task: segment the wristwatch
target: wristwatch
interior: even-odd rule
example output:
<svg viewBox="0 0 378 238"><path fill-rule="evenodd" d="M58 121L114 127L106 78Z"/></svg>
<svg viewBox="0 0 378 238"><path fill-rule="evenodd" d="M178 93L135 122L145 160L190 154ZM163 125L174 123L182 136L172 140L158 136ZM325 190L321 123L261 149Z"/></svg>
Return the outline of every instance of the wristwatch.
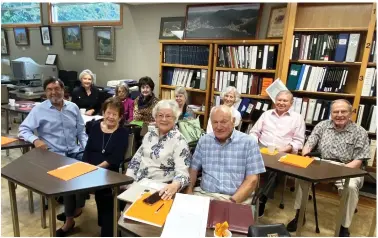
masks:
<svg viewBox="0 0 378 238"><path fill-rule="evenodd" d="M234 203L236 203L236 201L231 197L228 199Z"/></svg>

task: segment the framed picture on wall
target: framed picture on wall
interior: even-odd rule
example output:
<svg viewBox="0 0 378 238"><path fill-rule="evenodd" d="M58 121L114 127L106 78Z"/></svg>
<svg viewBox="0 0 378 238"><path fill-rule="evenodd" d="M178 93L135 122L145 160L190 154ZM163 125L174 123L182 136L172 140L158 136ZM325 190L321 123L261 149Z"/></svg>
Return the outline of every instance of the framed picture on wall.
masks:
<svg viewBox="0 0 378 238"><path fill-rule="evenodd" d="M50 26L40 26L40 32L42 45L52 45L51 30Z"/></svg>
<svg viewBox="0 0 378 238"><path fill-rule="evenodd" d="M1 55L9 55L9 46L8 42L7 33L4 29L1 29Z"/></svg>
<svg viewBox="0 0 378 238"><path fill-rule="evenodd" d="M64 49L71 50L82 50L82 37L81 30L80 26L64 26L66 27L62 27L62 31L63 43Z"/></svg>
<svg viewBox="0 0 378 238"><path fill-rule="evenodd" d="M159 39L179 39L172 31L184 31L185 17L162 17L161 20L160 26L160 30Z"/></svg>
<svg viewBox="0 0 378 238"><path fill-rule="evenodd" d="M286 6L281 6L277 7L272 7L271 9L269 21L268 25L267 38L282 38L283 36L284 25L285 19L286 10Z"/></svg>
<svg viewBox="0 0 378 238"><path fill-rule="evenodd" d="M24 27L22 28L13 28L14 33L15 43L18 46L24 46L29 45L29 42L28 29Z"/></svg>
<svg viewBox="0 0 378 238"><path fill-rule="evenodd" d="M188 5L186 10L185 33L185 39L236 39L257 38L260 21L261 12L263 4L257 3L239 4L217 4L195 5Z"/></svg>
<svg viewBox="0 0 378 238"><path fill-rule="evenodd" d="M115 61L116 57L115 52L115 34L114 27L106 26L100 26L98 27L94 27L95 50L95 56L96 60Z"/></svg>

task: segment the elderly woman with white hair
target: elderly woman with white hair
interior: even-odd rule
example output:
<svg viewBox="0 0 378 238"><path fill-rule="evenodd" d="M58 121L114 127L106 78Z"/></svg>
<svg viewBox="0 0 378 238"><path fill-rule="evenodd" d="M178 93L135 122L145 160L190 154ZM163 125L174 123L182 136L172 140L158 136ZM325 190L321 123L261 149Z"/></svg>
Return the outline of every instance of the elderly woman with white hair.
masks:
<svg viewBox="0 0 378 238"><path fill-rule="evenodd" d="M81 80L81 85L75 88L72 93L72 102L76 104L80 109L84 109L86 110L85 115L91 116L99 113L101 107L100 94L99 90L95 87L93 82L94 78L94 74L88 69L86 69L81 72L79 76L80 82Z"/></svg>
<svg viewBox="0 0 378 238"><path fill-rule="evenodd" d="M234 106L240 99L241 95L240 94L235 87L231 86L229 86L222 92L220 96L223 102L223 104L231 108L232 108L232 115L235 119L235 121L234 126L237 127L240 123L241 119L241 115L239 111ZM212 125L209 119L206 132L209 133L213 132L213 131Z"/></svg>
<svg viewBox="0 0 378 238"><path fill-rule="evenodd" d="M191 157L188 145L185 139L181 134L175 125L180 115L180 110L178 104L173 100L162 100L157 103L152 112L152 115L156 122L156 127L148 132L144 137L142 144L130 162L126 174L127 175L134 178L135 182L138 182L144 178L155 180L161 182L167 183L172 182L159 191L163 200L171 199L174 194L181 189L189 184L189 174L188 169L190 165Z"/></svg>
<svg viewBox="0 0 378 238"><path fill-rule="evenodd" d="M189 119L193 119L195 117L194 114L194 113L187 105L188 94L187 93L185 87L180 86L175 88L175 97L177 104L178 102L179 109L181 113L179 117L179 120Z"/></svg>

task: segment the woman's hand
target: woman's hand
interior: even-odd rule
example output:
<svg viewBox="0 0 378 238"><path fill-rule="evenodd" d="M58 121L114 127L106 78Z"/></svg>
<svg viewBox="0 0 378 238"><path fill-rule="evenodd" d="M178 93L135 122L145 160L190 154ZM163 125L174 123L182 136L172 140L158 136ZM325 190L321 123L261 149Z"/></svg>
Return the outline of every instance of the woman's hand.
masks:
<svg viewBox="0 0 378 238"><path fill-rule="evenodd" d="M169 184L162 189L160 190L159 194L163 200L170 200L174 194L178 191L181 186L182 185L178 182L171 182L173 183Z"/></svg>
<svg viewBox="0 0 378 238"><path fill-rule="evenodd" d="M90 116L92 116L95 110L93 109L91 109L87 111L86 110L85 115Z"/></svg>

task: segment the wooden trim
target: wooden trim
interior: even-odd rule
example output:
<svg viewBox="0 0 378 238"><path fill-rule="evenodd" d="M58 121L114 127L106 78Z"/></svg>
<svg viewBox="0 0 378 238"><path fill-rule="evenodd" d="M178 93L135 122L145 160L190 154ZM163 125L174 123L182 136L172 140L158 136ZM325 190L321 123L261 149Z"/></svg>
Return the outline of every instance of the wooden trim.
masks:
<svg viewBox="0 0 378 238"><path fill-rule="evenodd" d="M268 96L255 95L249 94L241 94L241 98L248 98L259 99L266 100L270 100L270 97ZM221 92L217 91L214 91L214 95L220 95Z"/></svg>
<svg viewBox="0 0 378 238"><path fill-rule="evenodd" d="M377 97L375 96L361 96L361 99L368 100L372 100L376 101L377 99Z"/></svg>
<svg viewBox="0 0 378 238"><path fill-rule="evenodd" d="M193 111L194 114L201 115L205 115L205 112L201 111Z"/></svg>
<svg viewBox="0 0 378 238"><path fill-rule="evenodd" d="M294 28L294 31L297 32L345 32L362 31L368 31L368 28L366 27L344 27L342 28Z"/></svg>
<svg viewBox="0 0 378 238"><path fill-rule="evenodd" d="M210 67L208 66L192 65L178 64L174 64L162 63L161 65L164 67L171 67L180 68L197 69L207 69Z"/></svg>
<svg viewBox="0 0 378 238"><path fill-rule="evenodd" d="M159 68L159 87L160 85L159 90L159 98L162 98L162 93L163 81L162 70L163 72L162 63ZM160 53L159 58L159 62L163 62L163 45L161 42L159 45L159 51Z"/></svg>
<svg viewBox="0 0 378 238"><path fill-rule="evenodd" d="M261 40L214 40L213 43L220 45L251 45L268 44L280 44L284 41L281 39L263 39Z"/></svg>
<svg viewBox="0 0 378 238"><path fill-rule="evenodd" d="M213 72L212 68L213 68L211 63L213 62L213 55L215 58L215 55L214 44L210 44L208 59L209 67L207 73L207 77L206 94L205 99L206 97L205 107L205 111L204 120L203 129L206 129L209 117L210 109L210 101L211 93L213 82L212 72Z"/></svg>
<svg viewBox="0 0 378 238"><path fill-rule="evenodd" d="M206 40L159 40L160 43L167 44L191 44L204 45L208 45L214 42Z"/></svg>
<svg viewBox="0 0 378 238"><path fill-rule="evenodd" d="M368 64L369 67L376 67L376 63L370 62Z"/></svg>
<svg viewBox="0 0 378 238"><path fill-rule="evenodd" d="M276 70L274 69L270 70L262 69L254 69L238 68L233 68L219 67L215 67L216 70L227 71L245 72L258 73L276 73Z"/></svg>
<svg viewBox="0 0 378 238"><path fill-rule="evenodd" d="M331 61L313 60L290 60L291 63L309 64L329 65L336 65L353 66L360 66L361 64L361 62L339 62Z"/></svg>
<svg viewBox="0 0 378 238"><path fill-rule="evenodd" d="M355 99L353 103L353 109L352 120L355 122L357 119L357 114L360 102L365 73L368 63L370 51L370 47L368 48L364 47L363 49L363 53L360 70L358 80L356 88L356 95ZM369 23L367 35L365 44L363 45L366 46L372 43L374 31L375 31L376 23L376 4L374 1L371 15L370 22ZM362 78L362 80L359 79Z"/></svg>
<svg viewBox="0 0 378 238"><path fill-rule="evenodd" d="M342 93L328 92L315 92L311 91L297 90L291 90L292 93L306 94L319 95L329 96L342 97L355 97L355 94Z"/></svg>
<svg viewBox="0 0 378 238"><path fill-rule="evenodd" d="M204 90L197 89L193 88L189 88L185 87L186 91L196 92L201 93L206 93L206 91ZM175 88L180 86L166 85L161 84L161 88L170 89L177 89Z"/></svg>
<svg viewBox="0 0 378 238"><path fill-rule="evenodd" d="M29 23L23 24L24 23L18 24L1 24L1 27L4 28L16 28L20 27L20 28L24 27L29 28L38 27L43 25L43 18L42 7L42 3L39 3L40 9L40 23L36 23L28 24Z"/></svg>

